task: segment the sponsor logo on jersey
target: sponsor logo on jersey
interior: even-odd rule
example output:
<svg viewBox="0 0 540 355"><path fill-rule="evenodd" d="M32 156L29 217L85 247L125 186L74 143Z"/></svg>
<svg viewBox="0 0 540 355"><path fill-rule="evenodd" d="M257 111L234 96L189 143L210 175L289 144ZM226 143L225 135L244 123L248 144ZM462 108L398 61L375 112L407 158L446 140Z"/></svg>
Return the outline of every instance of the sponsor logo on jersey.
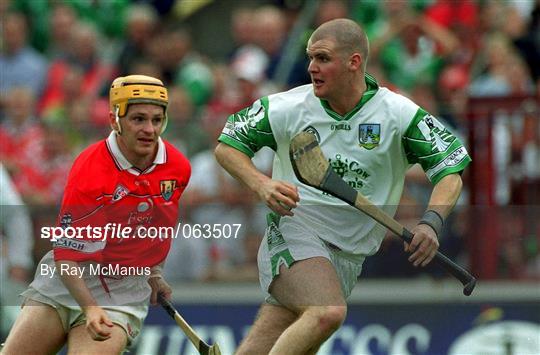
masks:
<svg viewBox="0 0 540 355"><path fill-rule="evenodd" d="M141 213L144 212L148 211L148 210L150 207L151 199L149 204L149 202L140 202L137 206L137 211Z"/></svg>
<svg viewBox="0 0 540 355"><path fill-rule="evenodd" d="M328 159L331 167L334 171L352 187L358 190L364 186L364 182L369 178L370 174L362 168L360 164L356 161L341 156L341 154L337 154L332 158Z"/></svg>
<svg viewBox="0 0 540 355"><path fill-rule="evenodd" d="M87 243L83 241L79 241L67 238L61 238L57 240L53 240L53 246L56 248L62 248L75 250L80 251L84 251L86 247Z"/></svg>
<svg viewBox="0 0 540 355"><path fill-rule="evenodd" d="M380 141L380 124L359 124L359 135L358 137L359 141L359 145L364 148L370 150L374 148L379 145Z"/></svg>
<svg viewBox="0 0 540 355"><path fill-rule="evenodd" d="M162 197L167 201L169 201L173 194L177 184L176 180L161 180L160 183L160 188Z"/></svg>
<svg viewBox="0 0 540 355"><path fill-rule="evenodd" d="M114 202L118 201L128 195L129 191L127 188L120 184L118 184L113 193L112 201Z"/></svg>
<svg viewBox="0 0 540 355"><path fill-rule="evenodd" d="M229 120L228 120L225 125L224 130L223 128L223 133L230 136L234 136L234 131L235 127L234 122L232 122Z"/></svg>
<svg viewBox="0 0 540 355"><path fill-rule="evenodd" d="M312 126L308 126L302 131L308 132L314 134L318 142L320 143L320 135L318 131Z"/></svg>
<svg viewBox="0 0 540 355"><path fill-rule="evenodd" d="M464 147L459 147L445 158L432 168L427 170L426 174L430 180L437 174L444 169L448 167L452 167L457 166L467 157L468 153Z"/></svg>
<svg viewBox="0 0 540 355"><path fill-rule="evenodd" d="M444 164L447 166L455 166L459 164L467 155L467 150L463 147L461 147L457 149L447 157L444 160Z"/></svg>

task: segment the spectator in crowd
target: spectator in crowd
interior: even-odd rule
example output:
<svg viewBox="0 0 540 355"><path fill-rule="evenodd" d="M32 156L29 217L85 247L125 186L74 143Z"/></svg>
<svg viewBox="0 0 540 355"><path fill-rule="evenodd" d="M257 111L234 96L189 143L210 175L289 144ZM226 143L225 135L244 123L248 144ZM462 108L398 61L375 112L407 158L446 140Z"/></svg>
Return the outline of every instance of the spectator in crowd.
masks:
<svg viewBox="0 0 540 355"><path fill-rule="evenodd" d="M416 84L424 84L433 85L443 65L443 57L457 49L459 44L457 38L449 31L420 14L415 13L413 9L409 8L407 2L399 2L401 8L396 9L395 2L384 2L386 8L391 8L394 18L387 22L387 28L373 41L372 50L374 58L380 60L384 71L389 80L403 90L410 91Z"/></svg>
<svg viewBox="0 0 540 355"><path fill-rule="evenodd" d="M347 2L343 0L322 0L320 3L316 13L315 24L315 28L328 21L339 18L347 18L349 13Z"/></svg>
<svg viewBox="0 0 540 355"><path fill-rule="evenodd" d="M173 64L173 78L175 85L179 85L185 89L189 95L195 107L199 108L206 104L212 96L213 84L213 80L212 73L204 58L196 51L192 47L192 42L191 35L186 30L173 30L167 36L169 47L169 54L172 58Z"/></svg>
<svg viewBox="0 0 540 355"><path fill-rule="evenodd" d="M268 5L256 9L254 21L256 25L256 43L264 52L268 58L268 64L265 73L266 77L270 80L277 79L275 78L277 66L282 56L288 29L286 19L283 12L279 8Z"/></svg>
<svg viewBox="0 0 540 355"><path fill-rule="evenodd" d="M124 33L126 12L129 7L131 2L128 0L111 0L90 2L86 0L70 0L66 2L75 9L81 19L86 22L92 23L95 27L100 29L101 33L108 38L122 38Z"/></svg>
<svg viewBox="0 0 540 355"><path fill-rule="evenodd" d="M504 19L504 5L503 1L497 0L495 1L490 1L482 2L481 6L478 7L479 13L479 24L480 30L482 34L490 34L497 31L500 27Z"/></svg>
<svg viewBox="0 0 540 355"><path fill-rule="evenodd" d="M33 206L37 204L42 205L55 205L60 201L65 181L72 159L72 152L68 144L69 140L63 131L68 125L62 124L57 127L48 127L35 118L33 110L35 106L35 100L30 90L26 88L16 88L9 92L6 109L7 117L0 125L0 138L3 142L0 146L0 157L11 173L13 181L24 201Z"/></svg>
<svg viewBox="0 0 540 355"><path fill-rule="evenodd" d="M221 64L223 63L214 64L212 69L214 86L211 98L206 106L206 109L216 112L223 111L228 111L232 112L232 107L236 106L236 102L240 100L238 90L236 84L236 78L234 74L235 63L244 63L244 60L238 60L241 58L249 58L251 62L250 72L255 68L260 67L264 72L265 68L265 62L261 63L257 61L257 57L245 56L247 57L241 56L236 58L229 64ZM245 63L249 65L248 59Z"/></svg>
<svg viewBox="0 0 540 355"><path fill-rule="evenodd" d="M7 93L5 101L5 117L0 124L0 157L5 167L12 175L15 185L19 188L24 187L24 170L40 159L43 155L43 146L44 132L42 124L35 116L35 97L32 91L29 87L14 87Z"/></svg>
<svg viewBox="0 0 540 355"><path fill-rule="evenodd" d="M233 85L235 94L230 105L231 112L235 112L253 102L254 100L262 95L273 93L277 91L277 86L265 84L266 80L265 71L266 60L262 57L257 58L255 57L243 56L237 58L231 65L233 81L236 85Z"/></svg>
<svg viewBox="0 0 540 355"><path fill-rule="evenodd" d="M28 44L27 37L28 33L27 20L22 13L9 12L0 22L2 26L1 33L3 44L0 55L0 108L2 107L5 96L9 91L15 87L24 86L29 88L35 97L39 97L43 89L47 68L47 62L44 56L39 53Z"/></svg>
<svg viewBox="0 0 540 355"><path fill-rule="evenodd" d="M48 87L44 98L42 104L40 115L45 122L68 125L71 123L67 121L66 112L71 105L75 104L77 100L87 96L83 89L84 72L83 68L77 65L69 63L64 66L58 89L53 91L52 87Z"/></svg>
<svg viewBox="0 0 540 355"><path fill-rule="evenodd" d="M127 11L126 30L125 39L122 44L117 61L117 65L120 75L124 75L129 72L140 72L138 71L132 71L135 63L143 61L148 55L148 51L147 47L154 37L159 18L154 8L145 4L133 4Z"/></svg>
<svg viewBox="0 0 540 355"><path fill-rule="evenodd" d="M478 29L479 25L478 12L478 3L474 1L464 0L455 0L451 1L437 0L428 5L424 12L427 19L453 33L459 41L459 46L455 47L452 52L446 54L446 60L454 64L458 64L467 67L472 63L477 52L479 43L479 34Z"/></svg>
<svg viewBox="0 0 540 355"><path fill-rule="evenodd" d="M49 40L46 52L47 55L50 60L65 59L69 56L71 43L70 38L71 34L79 24L77 15L73 8L67 4L58 3L51 9L51 14L48 18L49 32Z"/></svg>
<svg viewBox="0 0 540 355"><path fill-rule="evenodd" d="M190 157L208 148L209 142L207 135L201 126L200 119L200 115L197 111L187 91L182 86L173 86L169 92L170 102L168 114L169 121L167 131L165 135L177 148L184 152Z"/></svg>
<svg viewBox="0 0 540 355"><path fill-rule="evenodd" d="M473 68L473 73L479 73L473 78L469 89L470 95L477 97L496 96L503 96L512 94L529 93L533 93L533 85L527 68L507 36L499 32L495 32L485 37L484 41L483 55L478 57Z"/></svg>
<svg viewBox="0 0 540 355"><path fill-rule="evenodd" d="M287 83L289 87L293 87L310 83L311 80L306 70L309 64L309 62L304 50L308 40L314 29L323 23L338 18L349 18L349 9L347 3L342 0L324 0L319 2L313 23L313 24L304 34L303 42L299 49L298 57L288 78ZM278 90L273 91L277 92Z"/></svg>
<svg viewBox="0 0 540 355"><path fill-rule="evenodd" d="M157 34L155 40L149 44L149 49L150 57L154 59L162 69L162 76L165 81L172 84L183 87L189 95L194 105L198 109L205 105L211 99L213 87L212 73L204 58L192 47L192 41L190 33L185 28L168 28Z"/></svg>
<svg viewBox="0 0 540 355"><path fill-rule="evenodd" d="M4 0L12 11L24 13L29 21L28 36L30 45L35 49L44 54L50 59L56 57L56 52L57 46L63 50L68 43L59 43L58 40L63 40L67 39L77 20L78 16L70 4L72 1L44 1L22 0Z"/></svg>
<svg viewBox="0 0 540 355"><path fill-rule="evenodd" d="M47 74L47 85L38 105L38 113L43 114L52 107L59 104L63 105L68 98L66 90L68 88L74 88L78 86L79 94L87 96L92 99L96 99L102 86L112 73L113 68L103 62L99 52L100 37L99 33L95 27L88 23L80 23L71 34L69 42L70 53L66 59L61 58L52 62ZM70 75L80 75L81 77L76 80L71 80ZM65 86L66 82L76 82L76 85L71 85Z"/></svg>
<svg viewBox="0 0 540 355"><path fill-rule="evenodd" d="M467 127L465 119L468 96L469 74L465 67L458 65L450 65L443 69L439 77L436 93L440 116L442 118L456 129L465 134Z"/></svg>
<svg viewBox="0 0 540 355"><path fill-rule="evenodd" d="M27 209L14 186L8 173L1 162L0 163L0 259L0 300L0 337L4 338L5 332L10 328L18 313L17 296L26 286L34 263L32 255L33 235L33 228L31 219Z"/></svg>
<svg viewBox="0 0 540 355"><path fill-rule="evenodd" d="M231 34L233 41L233 48L230 57L234 58L237 51L246 46L254 45L256 40L255 36L256 22L254 21L255 15L255 9L251 7L240 7L233 10L231 17Z"/></svg>
<svg viewBox="0 0 540 355"><path fill-rule="evenodd" d="M27 34L29 45L41 53L42 53L46 50L48 43L48 21L50 13L50 1L18 0L4 0L6 7L12 11L24 14L28 21L28 34Z"/></svg>
<svg viewBox="0 0 540 355"><path fill-rule="evenodd" d="M252 80L259 81L269 83L271 83L266 76L266 71L269 64L269 59L266 53L259 47L252 44L248 44L237 49L229 64L232 69L235 73L237 77L249 78ZM220 94L214 94L214 98Z"/></svg>
<svg viewBox="0 0 540 355"><path fill-rule="evenodd" d="M534 86L527 66L512 43L510 37L498 29L497 24L489 22L487 27L493 31L485 34L484 47L474 63L471 82L468 89L470 97L499 97L534 94ZM512 202L512 191L513 169L508 169L516 161L516 157L521 157L523 148L529 140L524 138L524 125L519 123L526 117L518 114L509 115L503 111L499 113L493 123L492 130L493 140L497 142L494 148L494 165L497 178L495 182L495 199L498 204L504 205Z"/></svg>
<svg viewBox="0 0 540 355"><path fill-rule="evenodd" d="M61 129L66 136L69 149L74 157L79 153L89 144L98 140L107 132L107 127L95 125L92 118L100 113L102 109L96 102L85 96L77 98L71 103L65 107L65 125L58 123L48 123L47 126L61 126Z"/></svg>
<svg viewBox="0 0 540 355"><path fill-rule="evenodd" d="M61 201L68 174L74 158L65 129L62 125L44 125L44 135L42 153L43 153L40 159L33 158L33 163L23 171L24 177L24 183L20 184L20 190L25 199L30 205L51 206L57 206Z"/></svg>
<svg viewBox="0 0 540 355"><path fill-rule="evenodd" d="M147 57L131 62L130 64L129 71L134 72L140 73L143 75L147 75L157 77L162 77L161 67L153 60Z"/></svg>

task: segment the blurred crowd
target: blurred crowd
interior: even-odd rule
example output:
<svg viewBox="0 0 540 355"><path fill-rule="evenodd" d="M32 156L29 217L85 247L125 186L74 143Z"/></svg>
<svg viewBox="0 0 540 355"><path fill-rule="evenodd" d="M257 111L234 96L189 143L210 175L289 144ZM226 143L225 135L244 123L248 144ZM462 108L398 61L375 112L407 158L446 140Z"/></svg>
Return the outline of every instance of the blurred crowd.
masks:
<svg viewBox="0 0 540 355"><path fill-rule="evenodd" d="M164 136L190 158L194 174L182 200L182 223L205 224L243 224L238 238L210 240L179 238L168 260L168 276L174 280L256 280L256 251L265 227L265 210L250 193L218 167L211 152L228 115L250 104L258 97L309 82L305 44L312 30L322 23L338 17L352 18L363 25L371 42L368 70L381 84L405 95L445 122L455 133L466 141L468 136L467 103L470 97L540 96L540 1L410 0L376 1L372 0L270 1L231 2L230 11L221 14L230 26L228 52L217 58L205 55L198 44L201 33L193 33L179 5L187 1L72 0L66 1L0 0L1 41L0 50L0 157L22 199L30 208L35 231L33 256L36 261L50 248L48 241L39 239L39 226L54 223L69 169L75 156L89 144L105 137L110 129L108 122L108 89L113 77L130 73L150 75L162 79L169 88L169 125ZM523 170L538 184L540 177L540 121L537 116L519 123L506 125L502 137L521 137L510 141L500 158L525 155ZM406 276L416 273L407 264L399 243L389 237L381 253L365 266L370 276ZM429 196L430 187L422 172L413 167L399 214L402 221L413 223L420 216ZM537 229L527 241L516 246L521 267L516 271L510 267L501 270L501 277L540 277L539 240L540 233ZM442 248L451 256L466 262L464 213L459 207L441 242ZM272 151L262 151L256 157L257 167L271 173ZM295 26L310 6L317 6L305 29ZM513 203L508 184L502 188L501 204ZM216 4L211 1L194 14L203 17ZM501 255L511 261L516 259L514 250L511 255ZM388 260L398 263L404 267L389 267ZM222 34L214 33L215 41L221 41ZM210 22L206 29L215 32ZM509 165L498 165L503 170Z"/></svg>

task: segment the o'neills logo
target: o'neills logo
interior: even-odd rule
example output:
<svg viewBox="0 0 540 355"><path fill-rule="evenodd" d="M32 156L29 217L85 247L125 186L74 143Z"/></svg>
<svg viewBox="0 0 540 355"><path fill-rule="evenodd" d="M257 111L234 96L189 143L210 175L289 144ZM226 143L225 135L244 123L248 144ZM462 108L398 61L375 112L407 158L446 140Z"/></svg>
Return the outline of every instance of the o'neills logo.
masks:
<svg viewBox="0 0 540 355"><path fill-rule="evenodd" d="M160 186L161 194L164 199L164 200L169 201L173 194L177 184L176 180L161 180L160 182Z"/></svg>

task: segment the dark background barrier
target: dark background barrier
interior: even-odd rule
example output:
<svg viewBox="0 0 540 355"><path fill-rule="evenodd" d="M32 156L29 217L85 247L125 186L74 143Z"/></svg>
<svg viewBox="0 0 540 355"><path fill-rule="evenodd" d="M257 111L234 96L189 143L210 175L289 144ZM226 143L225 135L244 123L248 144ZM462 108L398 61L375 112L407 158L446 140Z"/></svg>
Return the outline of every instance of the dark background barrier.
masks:
<svg viewBox="0 0 540 355"><path fill-rule="evenodd" d="M538 354L540 350L540 304L536 284L523 284L519 287L506 284L481 284L470 298L461 297L458 285L451 282L436 283L424 282L370 282L359 283L352 296L346 322L337 333L324 344L318 354L371 354L375 355L398 354L455 354L473 353L478 354ZM176 288L177 299L174 303L181 314L202 338L211 342L218 342L224 354L232 354L254 319L258 308L259 292L254 288L224 286L197 288L185 286ZM194 354L194 348L181 331L161 308L152 308L136 348L132 352L136 354Z"/></svg>

